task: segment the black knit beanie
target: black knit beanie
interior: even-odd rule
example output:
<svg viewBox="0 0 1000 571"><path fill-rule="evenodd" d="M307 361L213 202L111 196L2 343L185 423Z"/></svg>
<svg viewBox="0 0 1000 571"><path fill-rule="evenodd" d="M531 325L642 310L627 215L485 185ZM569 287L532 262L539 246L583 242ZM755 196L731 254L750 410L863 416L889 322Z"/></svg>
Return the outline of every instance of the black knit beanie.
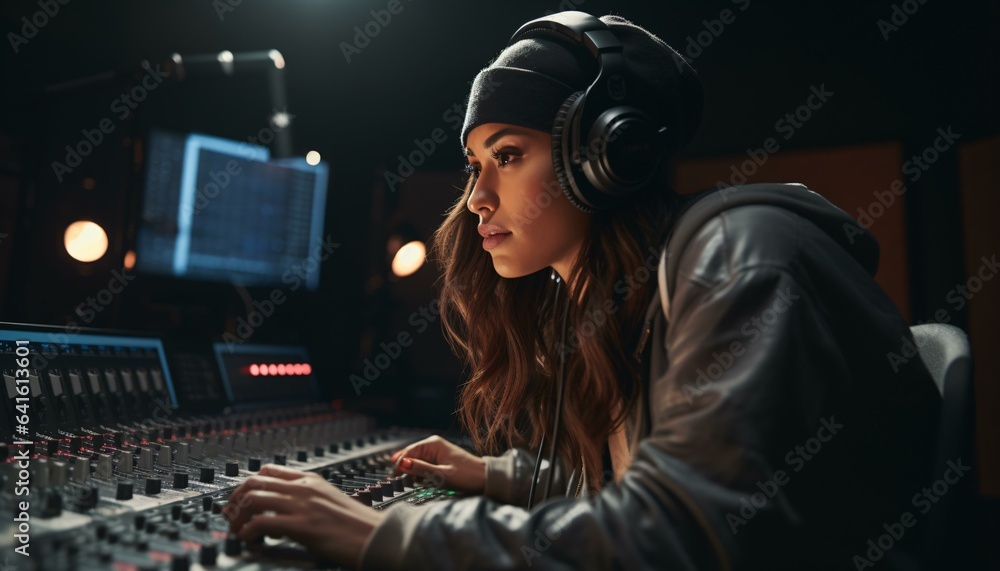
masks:
<svg viewBox="0 0 1000 571"><path fill-rule="evenodd" d="M597 76L597 60L583 47L553 38L535 37L522 39L507 47L475 77L470 93L461 138L462 148L466 146L468 133L478 125L492 122L512 124L550 132L557 112L564 100L574 92L586 89ZM684 57L653 34L619 16L606 15L599 18L612 30L622 43L627 67L634 79L630 84L637 85L650 103L644 110L670 127L667 151L673 153L685 146L693 137L701 121L703 106L703 89L697 74Z"/></svg>

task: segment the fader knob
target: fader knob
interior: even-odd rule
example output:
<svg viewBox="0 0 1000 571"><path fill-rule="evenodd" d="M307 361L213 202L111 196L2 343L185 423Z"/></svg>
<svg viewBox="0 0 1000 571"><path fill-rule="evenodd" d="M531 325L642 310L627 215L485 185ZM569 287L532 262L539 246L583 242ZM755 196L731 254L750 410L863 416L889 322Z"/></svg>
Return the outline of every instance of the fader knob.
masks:
<svg viewBox="0 0 1000 571"><path fill-rule="evenodd" d="M106 479L111 479L113 476L113 468L111 455L105 454L100 454L97 460L95 472L96 476Z"/></svg>
<svg viewBox="0 0 1000 571"><path fill-rule="evenodd" d="M240 555L243 549L243 543L240 538L233 534L228 534L224 542L224 553L228 556L234 557Z"/></svg>
<svg viewBox="0 0 1000 571"><path fill-rule="evenodd" d="M142 447L144 448L140 448L139 455L139 468L148 471L153 469L153 451L149 448Z"/></svg>
<svg viewBox="0 0 1000 571"><path fill-rule="evenodd" d="M215 566L218 555L218 546L214 543L202 545L199 551L199 562L202 566L211 567Z"/></svg>
<svg viewBox="0 0 1000 571"><path fill-rule="evenodd" d="M225 475L228 477L237 477L239 474L239 467L238 463L232 462L227 462L225 468Z"/></svg>
<svg viewBox="0 0 1000 571"><path fill-rule="evenodd" d="M185 472L174 472L173 477L173 487L176 489L183 489L188 487L188 474Z"/></svg>
<svg viewBox="0 0 1000 571"><path fill-rule="evenodd" d="M52 486L59 487L66 485L69 478L69 466L66 462L60 461L52 461L50 468L50 481Z"/></svg>
<svg viewBox="0 0 1000 571"><path fill-rule="evenodd" d="M133 451L122 451L119 456L117 467L118 471L124 474L133 474L134 460L135 456Z"/></svg>
<svg viewBox="0 0 1000 571"><path fill-rule="evenodd" d="M258 472L261 467L261 460L258 458L248 458L248 470L252 472Z"/></svg>
<svg viewBox="0 0 1000 571"><path fill-rule="evenodd" d="M190 567L190 559L188 553L184 552L179 553L173 553L171 561L171 571L189 571Z"/></svg>
<svg viewBox="0 0 1000 571"><path fill-rule="evenodd" d="M74 460L73 472L72 477L73 481L80 483L86 483L90 481L91 474L90 471L90 458L82 457L76 457Z"/></svg>
<svg viewBox="0 0 1000 571"><path fill-rule="evenodd" d="M161 489L162 483L160 479L155 477L149 477L145 479L144 490L147 495L154 495L160 493Z"/></svg>
<svg viewBox="0 0 1000 571"><path fill-rule="evenodd" d="M372 496L370 490L362 490L358 489L351 496L360 502L364 505L368 506L372 506Z"/></svg>
<svg viewBox="0 0 1000 571"><path fill-rule="evenodd" d="M129 500L133 498L134 487L132 482L128 481L118 481L116 484L116 488L115 499L122 501Z"/></svg>
<svg viewBox="0 0 1000 571"><path fill-rule="evenodd" d="M199 471L199 481L203 483L212 483L214 480L214 468L208 467L202 467Z"/></svg>
<svg viewBox="0 0 1000 571"><path fill-rule="evenodd" d="M157 465L165 469L170 469L172 465L173 454L172 449L167 445L165 444L160 447L156 460Z"/></svg>
<svg viewBox="0 0 1000 571"><path fill-rule="evenodd" d="M45 488L40 491L42 508L41 509L40 517L44 519L54 518L60 515L63 507L62 496L56 489L50 488Z"/></svg>
<svg viewBox="0 0 1000 571"><path fill-rule="evenodd" d="M190 444L186 442L178 442L176 445L175 456L175 460L180 463L187 463L189 458L190 448Z"/></svg>

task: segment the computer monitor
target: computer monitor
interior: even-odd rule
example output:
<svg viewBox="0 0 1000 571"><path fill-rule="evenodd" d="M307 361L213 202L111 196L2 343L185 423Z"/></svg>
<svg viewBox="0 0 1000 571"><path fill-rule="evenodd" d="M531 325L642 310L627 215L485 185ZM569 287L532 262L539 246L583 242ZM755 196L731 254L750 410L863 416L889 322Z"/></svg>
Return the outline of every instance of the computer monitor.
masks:
<svg viewBox="0 0 1000 571"><path fill-rule="evenodd" d="M319 260L315 255L323 241L323 221L328 175L328 163L309 164L302 158L271 160L267 147L197 133L181 134L152 129L148 137L142 212L137 233L136 268L139 272L210 281L232 282L247 286L278 286L303 283L309 291L319 287Z"/></svg>

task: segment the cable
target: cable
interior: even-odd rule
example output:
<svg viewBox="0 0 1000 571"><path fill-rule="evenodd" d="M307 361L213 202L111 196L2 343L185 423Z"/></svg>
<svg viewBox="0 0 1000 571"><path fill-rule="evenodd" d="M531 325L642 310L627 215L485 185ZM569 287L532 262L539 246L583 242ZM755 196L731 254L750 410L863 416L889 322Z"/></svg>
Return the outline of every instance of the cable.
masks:
<svg viewBox="0 0 1000 571"><path fill-rule="evenodd" d="M555 468L555 456L557 447L560 422L561 418L563 397L565 382L564 374L566 325L571 300L570 296L567 296L566 305L563 313L561 343L559 348L560 354L560 360L559 377L557 387L557 393L552 443L548 459L549 466L549 470L544 491L546 495L542 501L547 500L549 496Z"/></svg>
<svg viewBox="0 0 1000 571"><path fill-rule="evenodd" d="M528 506L529 511L533 507L535 490L540 468L541 457L546 439L546 434L543 428L542 438L540 439L538 451L532 475L530 489L529 487ZM557 300L562 281L553 268L550 274L550 280L554 280L556 284L554 289L551 303L547 301L546 304L554 306L556 300Z"/></svg>

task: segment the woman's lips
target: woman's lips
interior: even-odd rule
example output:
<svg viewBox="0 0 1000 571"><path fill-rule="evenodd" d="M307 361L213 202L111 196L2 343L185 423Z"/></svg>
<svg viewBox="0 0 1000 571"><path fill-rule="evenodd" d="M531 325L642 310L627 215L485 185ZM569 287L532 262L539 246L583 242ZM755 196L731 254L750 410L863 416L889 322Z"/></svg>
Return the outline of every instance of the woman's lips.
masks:
<svg viewBox="0 0 1000 571"><path fill-rule="evenodd" d="M501 244L511 233L501 226L490 224L481 224L477 228L478 233L484 238L483 243L483 249L490 250Z"/></svg>
<svg viewBox="0 0 1000 571"><path fill-rule="evenodd" d="M488 236L483 239L483 248L486 250L491 250L498 246L506 240L510 235L510 233L499 233L492 235Z"/></svg>

